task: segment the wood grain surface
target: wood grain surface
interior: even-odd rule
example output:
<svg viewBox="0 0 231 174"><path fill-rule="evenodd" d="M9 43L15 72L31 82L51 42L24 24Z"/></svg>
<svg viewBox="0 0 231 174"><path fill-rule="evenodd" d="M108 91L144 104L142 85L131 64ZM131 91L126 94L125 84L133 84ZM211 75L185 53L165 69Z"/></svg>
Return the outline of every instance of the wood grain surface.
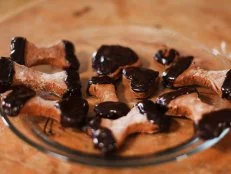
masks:
<svg viewBox="0 0 231 174"><path fill-rule="evenodd" d="M168 28L200 42L210 48L219 47L221 42L225 40L228 45L227 49L231 51L231 13L230 9L231 5L231 0L209 0L180 0L176 1L168 0L145 0L141 1L135 0L114 0L116 1L108 0L50 0L46 1L37 1L22 10L18 12L12 12L0 20L0 55L5 56L9 55L9 42L12 36L19 35L28 37L35 42L37 41L46 43L46 38L52 35L57 35L60 33L95 26L126 25L136 25L147 26L157 28ZM40 152L26 144L15 136L1 121L0 124L0 162L1 174L15 173L20 174L40 173L51 174L62 173L104 174L108 173L112 174L116 173L127 174L150 173L175 173L208 174L212 173L227 174L231 173L231 145L230 147L231 133L227 136L219 143L212 148L192 156L190 158L177 162L173 162L157 166L152 166L137 168L128 168L120 169L93 167L85 165L68 163L48 156ZM6 6L8 8L12 5Z"/></svg>

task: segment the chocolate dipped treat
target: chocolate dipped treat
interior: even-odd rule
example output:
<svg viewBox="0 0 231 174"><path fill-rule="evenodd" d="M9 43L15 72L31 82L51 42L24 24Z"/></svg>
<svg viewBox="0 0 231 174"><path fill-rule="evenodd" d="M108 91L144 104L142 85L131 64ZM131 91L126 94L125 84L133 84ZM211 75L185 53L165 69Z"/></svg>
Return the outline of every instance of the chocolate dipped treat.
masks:
<svg viewBox="0 0 231 174"><path fill-rule="evenodd" d="M26 38L22 37L15 37L11 39L10 55L11 59L19 64L29 67L37 65L47 64L61 68L68 68L70 67L74 69L78 70L80 65L77 57L75 54L75 50L74 46L71 42L66 40L62 40L59 42L49 47L38 47L34 44L28 41Z"/></svg>
<svg viewBox="0 0 231 174"><path fill-rule="evenodd" d="M137 67L141 66L141 63L137 54L131 49L130 48L117 45L102 45L93 56L92 61L92 66L96 73L100 75L107 75L115 79L119 78L121 74L121 70L124 68L129 67Z"/></svg>
<svg viewBox="0 0 231 174"><path fill-rule="evenodd" d="M164 65L168 65L171 64L171 63L179 58L180 54L178 51L172 48L166 48L162 49L158 50L159 51L155 54L154 59L159 63Z"/></svg>
<svg viewBox="0 0 231 174"><path fill-rule="evenodd" d="M131 134L139 132L142 133L153 133L163 131L167 131L170 125L170 121L168 117L165 116L166 109L163 108L149 100L145 100L138 103L131 109L126 116L118 118L113 120L100 117L96 117L92 119L89 123L88 133L92 136L95 147L99 149L104 153L110 153L116 151L124 142L127 136Z"/></svg>
<svg viewBox="0 0 231 174"><path fill-rule="evenodd" d="M157 90L157 84L159 72L150 69L144 68L134 67L131 67L123 69L123 84L127 92L131 94L133 98L137 98L139 99L146 98L150 97L153 93L156 88Z"/></svg>
<svg viewBox="0 0 231 174"><path fill-rule="evenodd" d="M164 107L167 107L168 109L167 115L182 116L186 117L192 120L196 123L202 118L205 113L213 112L214 108L214 107L201 101L198 95L198 91L194 88L186 87L179 89L175 91L165 93L159 96L156 101L159 104Z"/></svg>
<svg viewBox="0 0 231 174"><path fill-rule="evenodd" d="M0 88L2 92L6 91L7 90L12 86L20 85L24 85L36 91L48 92L51 93L55 94L59 96L68 95L74 91L75 91L75 94L81 95L81 88L79 76L78 72L74 69L70 68L66 69L63 71L52 74L43 73L27 67L23 65L20 65L8 58L2 57L0 59L0 71L3 72L0 76Z"/></svg>
<svg viewBox="0 0 231 174"><path fill-rule="evenodd" d="M94 110L97 116L110 119L116 119L118 118L126 115L130 109L129 108L125 103L119 102L119 100L116 93L116 87L115 80L111 78L108 76L93 76L88 82L87 93L100 99L101 103L95 105Z"/></svg>
<svg viewBox="0 0 231 174"><path fill-rule="evenodd" d="M35 91L31 90L31 89L24 86L14 86L11 90L1 94L1 101L0 105L1 109L6 115L11 116L16 116L20 114L31 116L42 116L47 117L60 122L62 126L66 127L70 127L79 128L84 124L87 114L88 110L88 102L80 97L74 95L63 98L59 101L46 100L36 95Z"/></svg>
<svg viewBox="0 0 231 174"><path fill-rule="evenodd" d="M166 87L179 87L193 85L197 85L211 89L215 92L220 96L226 99L231 100L230 95L231 97L231 87L230 78L231 80L230 70L224 70L210 71L204 70L196 66L193 62L193 57L187 57L185 58L181 58L163 73L163 81Z"/></svg>

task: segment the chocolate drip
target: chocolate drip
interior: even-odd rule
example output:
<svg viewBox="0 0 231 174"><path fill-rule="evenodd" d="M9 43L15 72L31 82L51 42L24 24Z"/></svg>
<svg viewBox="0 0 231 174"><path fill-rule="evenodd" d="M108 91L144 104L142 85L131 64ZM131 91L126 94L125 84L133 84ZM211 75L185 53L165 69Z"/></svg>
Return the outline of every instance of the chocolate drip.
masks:
<svg viewBox="0 0 231 174"><path fill-rule="evenodd" d="M11 47L10 51L11 51L10 55L11 59L19 64L24 65L25 65L25 50L26 42L27 42L26 38L22 37L14 37L13 39L12 37L11 43Z"/></svg>
<svg viewBox="0 0 231 174"><path fill-rule="evenodd" d="M163 50L159 50L156 54L154 58L158 61L156 62L158 62L164 65L169 65L171 63L180 55L179 52L174 49L169 49L171 50L165 49Z"/></svg>
<svg viewBox="0 0 231 174"><path fill-rule="evenodd" d="M61 109L61 125L64 127L70 127L79 128L83 126L85 122L86 117L88 112L89 107L88 102L84 99L79 97L73 96L69 96L71 97L67 97L58 102L59 103L55 106Z"/></svg>
<svg viewBox="0 0 231 174"><path fill-rule="evenodd" d="M2 98L1 105L3 112L7 115L12 116L16 116L19 114L20 110L25 104L28 100L35 96L36 94L33 90L24 86L15 86L14 88L13 86L12 92L11 92L6 96Z"/></svg>
<svg viewBox="0 0 231 174"><path fill-rule="evenodd" d="M114 72L121 66L129 65L133 64L138 61L139 58L138 57L136 53L131 49L130 48L117 45L102 45L98 50L95 56L93 57L92 62L92 66L96 71L98 74L102 75L106 75L110 74Z"/></svg>
<svg viewBox="0 0 231 174"><path fill-rule="evenodd" d="M159 72L151 70L151 69L142 68L136 67L130 67L123 70L123 74L127 79L131 80L131 87L133 91L138 92L145 92L149 90L151 88L153 88L153 86L159 74Z"/></svg>
<svg viewBox="0 0 231 174"><path fill-rule="evenodd" d="M75 54L75 49L73 43L69 42L71 41L63 40L65 51L65 57L66 59L69 63L71 68L78 70L80 66L80 64L76 55Z"/></svg>
<svg viewBox="0 0 231 174"><path fill-rule="evenodd" d="M95 106L94 110L97 116L102 117L100 118L115 119L122 117L122 116L126 116L127 114L130 110L128 106L124 103L120 102L116 102L108 101L107 102L103 102Z"/></svg>
<svg viewBox="0 0 231 174"><path fill-rule="evenodd" d="M196 88L190 87L183 87L185 88L181 88L175 91L169 92L162 95L158 97L156 102L158 103L156 104L159 104L163 106L167 106L170 102L176 98L181 96L184 95L196 92L198 92Z"/></svg>
<svg viewBox="0 0 231 174"><path fill-rule="evenodd" d="M91 78L88 82L87 92L90 96L89 89L92 84L113 84L116 88L116 81L108 76L95 76Z"/></svg>
<svg viewBox="0 0 231 174"><path fill-rule="evenodd" d="M80 79L79 74L75 69L71 68L66 68L68 69L65 69L67 76L66 80L65 78L65 82L67 86L67 88L68 88L66 93L63 96L63 98L65 98L69 96L73 96L74 95L76 97L80 97L82 96L81 89Z"/></svg>
<svg viewBox="0 0 231 174"><path fill-rule="evenodd" d="M0 93L2 93L6 91L11 87L13 80L14 72L15 74L13 62L9 59L11 58L1 57L0 60Z"/></svg>
<svg viewBox="0 0 231 174"><path fill-rule="evenodd" d="M92 133L93 142L96 148L100 149L104 154L108 154L113 152L116 151L117 147L116 146L116 141L112 133L109 129L105 128L101 128L96 130Z"/></svg>
<svg viewBox="0 0 231 174"><path fill-rule="evenodd" d="M174 83L178 76L180 75L192 64L194 56L193 58L193 56L189 56L187 57L182 57L163 73L163 84L167 87L174 87Z"/></svg>
<svg viewBox="0 0 231 174"><path fill-rule="evenodd" d="M165 116L165 114L167 110L167 108L155 103L150 100L145 100L138 102L136 105L138 108L141 114L147 114L147 117L150 122L159 126L159 130L162 131L168 131L170 126L170 121L169 117Z"/></svg>
<svg viewBox="0 0 231 174"><path fill-rule="evenodd" d="M222 91L222 98L227 98L225 99L231 100L231 70L229 70L226 75L226 77L221 89Z"/></svg>
<svg viewBox="0 0 231 174"><path fill-rule="evenodd" d="M204 114L202 119L199 122L197 126L197 132L198 136L204 139L210 139L216 137L217 137L221 134L223 130L229 127L231 127L231 109L224 109L222 110L221 110L213 112L206 114Z"/></svg>
<svg viewBox="0 0 231 174"><path fill-rule="evenodd" d="M92 129L92 131L96 130L100 128L101 121L101 117L100 117L96 115L96 116L92 118L87 122L87 126Z"/></svg>

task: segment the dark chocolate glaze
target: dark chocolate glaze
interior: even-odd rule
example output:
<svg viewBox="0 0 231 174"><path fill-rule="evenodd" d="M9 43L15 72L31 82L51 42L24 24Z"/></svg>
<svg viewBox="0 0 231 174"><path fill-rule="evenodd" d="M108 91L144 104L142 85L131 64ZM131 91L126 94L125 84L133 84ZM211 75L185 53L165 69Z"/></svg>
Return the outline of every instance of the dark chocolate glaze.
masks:
<svg viewBox="0 0 231 174"><path fill-rule="evenodd" d="M185 87L181 88L175 91L168 92L159 96L157 99L156 103L159 104L163 106L167 106L170 102L178 97L180 97L180 96L196 92L198 92L196 88L192 87Z"/></svg>
<svg viewBox="0 0 231 174"><path fill-rule="evenodd" d="M10 55L11 59L19 64L24 65L25 65L25 50L26 42L27 42L26 38L22 37L15 37L11 39Z"/></svg>
<svg viewBox="0 0 231 174"><path fill-rule="evenodd" d="M170 118L165 115L167 108L155 103L150 100L145 100L138 102L136 105L138 108L141 114L147 114L147 117L150 122L159 126L159 130L162 131L168 131L170 126Z"/></svg>
<svg viewBox="0 0 231 174"><path fill-rule="evenodd" d="M231 100L231 69L227 72L226 77L221 89L222 91L222 98L227 98L225 99Z"/></svg>
<svg viewBox="0 0 231 174"><path fill-rule="evenodd" d="M13 61L10 60L10 58L2 57L0 59L0 93L2 93L8 90L11 86L13 81L13 77L15 73L14 68Z"/></svg>
<svg viewBox="0 0 231 174"><path fill-rule="evenodd" d="M92 66L98 74L103 75L107 75L111 74L117 70L120 66L130 65L133 64L138 61L139 58L138 57L136 53L131 49L130 48L117 45L102 45L97 51L97 52L93 58L92 61Z"/></svg>
<svg viewBox="0 0 231 174"><path fill-rule="evenodd" d="M194 56L193 58L193 56L190 56L186 57L182 57L169 68L167 69L166 70L163 74L163 82L164 86L169 87L174 87L174 83L178 76L182 74L186 69L188 69L191 64L192 64Z"/></svg>
<svg viewBox="0 0 231 174"><path fill-rule="evenodd" d="M128 79L131 81L131 89L136 92L147 92L150 88L154 88L155 81L159 74L159 72L151 70L151 69L135 67L128 67L130 68L125 68L123 71L123 75Z"/></svg>
<svg viewBox="0 0 231 174"><path fill-rule="evenodd" d="M69 42L71 41L63 40L65 51L65 57L68 62L69 62L71 68L78 70L80 66L80 64L76 55L75 54L75 48L73 44L74 43Z"/></svg>
<svg viewBox="0 0 231 174"><path fill-rule="evenodd" d="M103 102L99 104L98 104L94 107L94 111L96 114L98 116L102 118L112 119L116 119L122 117L122 116L126 116L127 114L130 110L128 106L124 103L120 102L116 102L108 101L107 102Z"/></svg>
<svg viewBox="0 0 231 174"><path fill-rule="evenodd" d="M21 109L29 99L30 99L36 95L35 91L27 87L23 86L14 86L13 88L12 86L12 90L9 94L2 98L1 102L1 106L3 111L6 115L13 116L17 116L19 113Z"/></svg>
<svg viewBox="0 0 231 174"><path fill-rule="evenodd" d="M92 118L89 120L88 119L87 126L93 130L93 131L99 129L100 127L101 121L101 117L100 117L96 115L96 116Z"/></svg>
<svg viewBox="0 0 231 174"><path fill-rule="evenodd" d="M93 76L88 82L87 92L90 96L91 94L89 93L89 89L92 84L113 84L115 87L116 89L116 81L108 76Z"/></svg>
<svg viewBox="0 0 231 174"><path fill-rule="evenodd" d="M109 129L105 128L102 128L102 127L92 132L93 144L94 142L95 147L99 149L100 150L105 154L109 154L116 151L117 147L116 146L116 141L112 133Z"/></svg>
<svg viewBox="0 0 231 174"><path fill-rule="evenodd" d="M69 97L64 98L60 101L58 103L56 106L57 107L61 110L61 125L64 127L69 127L80 128L84 125L88 111L89 107L88 102L84 99L80 97L73 96L69 96Z"/></svg>
<svg viewBox="0 0 231 174"><path fill-rule="evenodd" d="M221 134L223 130L229 127L231 127L231 109L222 109L224 110L219 110L214 112L208 113L203 115L203 117L199 122L197 125L197 132L198 136L204 139L210 139L216 137L217 137Z"/></svg>
<svg viewBox="0 0 231 174"><path fill-rule="evenodd" d="M65 82L67 86L67 90L66 92L63 96L63 98L65 98L69 96L73 96L74 95L76 97L80 97L82 96L81 89L80 78L79 74L77 70L72 68L68 68L66 69L65 70L67 75L67 79L66 77Z"/></svg>
<svg viewBox="0 0 231 174"><path fill-rule="evenodd" d="M169 65L171 63L180 55L179 52L174 49L162 49L164 50L159 50L156 54L154 58L155 58L156 61L164 65Z"/></svg>

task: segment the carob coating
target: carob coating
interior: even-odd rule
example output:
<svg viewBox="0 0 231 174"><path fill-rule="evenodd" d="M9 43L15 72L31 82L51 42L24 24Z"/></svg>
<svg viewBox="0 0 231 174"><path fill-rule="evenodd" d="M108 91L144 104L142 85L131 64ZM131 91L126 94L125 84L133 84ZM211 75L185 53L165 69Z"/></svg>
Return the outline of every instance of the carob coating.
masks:
<svg viewBox="0 0 231 174"><path fill-rule="evenodd" d="M3 97L2 101L1 102L1 107L4 113L9 116L16 116L19 114L20 110L25 104L27 101L36 95L35 91L27 87L23 86L15 86L11 88L13 89L12 90L7 96Z"/></svg>
<svg viewBox="0 0 231 174"><path fill-rule="evenodd" d="M0 59L0 93L2 93L8 90L11 86L13 81L13 77L15 73L13 61L10 60L10 58L2 57Z"/></svg>
<svg viewBox="0 0 231 174"><path fill-rule="evenodd" d="M231 109L223 109L221 110L215 111L210 113L204 114L202 118L198 123L196 126L197 126L197 134L200 138L205 139L211 139L215 137L217 137L221 134L223 130L229 127L231 127Z"/></svg>
<svg viewBox="0 0 231 174"><path fill-rule="evenodd" d="M130 109L126 104L121 102L117 102L107 101L108 102L103 102L99 104L98 104L94 107L94 111L96 114L98 116L102 118L112 119L116 119L122 117L122 116L126 116Z"/></svg>
<svg viewBox="0 0 231 174"><path fill-rule="evenodd" d="M18 63L18 64L25 65L25 50L26 42L27 42L26 38L22 37L14 37L14 39L13 37L11 41L10 52L10 58L14 61Z"/></svg>
<svg viewBox="0 0 231 174"><path fill-rule="evenodd" d="M92 95L89 93L89 89L92 84L113 84L115 87L116 89L116 81L108 76L94 76L90 79L89 79L88 83L87 90L88 95Z"/></svg>
<svg viewBox="0 0 231 174"><path fill-rule="evenodd" d="M138 57L136 53L131 49L130 48L117 45L102 45L97 51L97 53L93 56L92 61L92 66L95 71L100 75L107 75L111 74L117 70L120 66L130 65L133 64L138 61L139 58Z"/></svg>
<svg viewBox="0 0 231 174"><path fill-rule="evenodd" d="M138 92L145 92L149 90L151 88L153 88L153 86L159 74L159 72L151 70L151 69L135 67L128 67L130 68L126 68L123 70L123 74L127 79L131 80L131 87L133 91Z"/></svg>
<svg viewBox="0 0 231 174"><path fill-rule="evenodd" d="M67 91L66 92L63 96L63 98L67 98L69 96L81 97L82 96L81 89L80 78L79 74L77 70L72 68L67 68L65 69L66 73L67 77L66 76L65 82L67 87Z"/></svg>
<svg viewBox="0 0 231 174"><path fill-rule="evenodd" d="M231 69L227 72L226 77L221 89L222 91L222 98L227 98L225 99L231 100Z"/></svg>
<svg viewBox="0 0 231 174"><path fill-rule="evenodd" d="M92 132L92 135L94 146L98 149L103 153L107 155L108 154L110 154L116 151L117 150L116 141L112 133L109 129L101 127L101 128L98 129Z"/></svg>
<svg viewBox="0 0 231 174"><path fill-rule="evenodd" d="M186 57L182 57L170 67L167 69L166 70L163 74L163 82L164 86L171 88L174 87L174 83L178 76L182 74L192 63L194 58L193 56L190 56Z"/></svg>
<svg viewBox="0 0 231 174"><path fill-rule="evenodd" d="M65 56L66 59L69 63L71 68L78 70L80 66L80 64L76 55L75 54L75 48L73 44L74 43L70 43L72 42L66 40L62 40L63 44L64 42Z"/></svg>
<svg viewBox="0 0 231 174"><path fill-rule="evenodd" d="M154 57L156 61L164 65L169 65L171 63L180 55L179 52L174 49L162 49L164 50L159 50L155 55L155 57Z"/></svg>
<svg viewBox="0 0 231 174"><path fill-rule="evenodd" d="M87 126L93 130L96 130L100 128L101 121L101 117L100 117L96 115L96 116L92 118L89 118L88 122L87 120Z"/></svg>
<svg viewBox="0 0 231 174"><path fill-rule="evenodd" d="M161 105L163 106L167 106L170 102L178 97L180 97L180 96L196 92L197 93L198 93L197 89L194 87L182 87L184 88L180 88L175 91L168 92L161 95L157 98L156 103Z"/></svg>
<svg viewBox="0 0 231 174"><path fill-rule="evenodd" d="M145 100L138 102L136 105L138 108L141 114L147 114L147 117L150 122L159 126L159 130L162 131L168 131L170 127L171 121L170 123L170 118L165 115L167 108L155 103L150 100Z"/></svg>
<svg viewBox="0 0 231 174"><path fill-rule="evenodd" d="M59 103L55 106L60 109L61 113L61 124L63 127L67 127L80 128L84 125L88 111L89 107L88 102L84 99L80 97L72 96L71 96L64 98L58 102Z"/></svg>

